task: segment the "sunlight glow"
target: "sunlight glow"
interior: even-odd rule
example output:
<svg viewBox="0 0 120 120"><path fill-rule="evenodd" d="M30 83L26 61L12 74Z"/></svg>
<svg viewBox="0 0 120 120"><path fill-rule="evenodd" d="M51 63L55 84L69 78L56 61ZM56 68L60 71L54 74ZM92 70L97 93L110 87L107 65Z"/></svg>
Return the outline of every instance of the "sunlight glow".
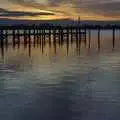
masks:
<svg viewBox="0 0 120 120"><path fill-rule="evenodd" d="M67 18L74 19L78 19L79 15L81 18L81 20L113 20L119 20L120 18L120 16L111 15L110 13L107 15L103 13L104 14L98 14L91 9L93 8L84 8L84 4L83 7L82 9L82 7L77 9L74 3L78 1L76 0L71 0L71 2L61 1L60 0L58 5L54 5L48 4L52 1L46 0L33 0L27 4L27 1L23 2L23 3L20 1L19 0L18 3L13 2L11 2L8 0L8 2L3 2L0 6L0 8L2 8L9 11L17 11L24 12L41 13L51 13L55 15L44 15L44 14L37 16L29 16L15 17L11 17L9 16L10 19L23 19L39 20L62 19ZM57 3L57 0L56 2L53 0L54 3ZM4 15L2 18L6 18ZM19 2L21 3L19 4L18 4ZM102 1L101 3L103 3ZM107 3L106 1L105 3ZM92 10L89 10L90 9Z"/></svg>

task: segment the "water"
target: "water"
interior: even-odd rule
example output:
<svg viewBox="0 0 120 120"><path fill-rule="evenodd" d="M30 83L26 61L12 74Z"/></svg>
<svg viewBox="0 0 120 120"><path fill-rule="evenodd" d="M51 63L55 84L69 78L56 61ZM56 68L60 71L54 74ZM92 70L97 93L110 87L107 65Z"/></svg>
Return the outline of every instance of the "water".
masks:
<svg viewBox="0 0 120 120"><path fill-rule="evenodd" d="M47 44L43 47L39 45L37 46L31 45L31 50L23 45L22 44L18 50L17 45L14 49L11 44L7 49L5 47L0 56L0 120L120 120L120 113L119 115L120 108L120 52L119 31L116 32L116 44L115 49L112 49L112 36L111 31L106 31L102 32L101 39L101 47L98 51L97 44L97 36L96 31L92 31L91 48L88 48L88 43L81 42L81 46L76 45L76 43L70 44L69 43L69 47L65 42L62 46L57 45L59 44L49 46L49 44Z"/></svg>

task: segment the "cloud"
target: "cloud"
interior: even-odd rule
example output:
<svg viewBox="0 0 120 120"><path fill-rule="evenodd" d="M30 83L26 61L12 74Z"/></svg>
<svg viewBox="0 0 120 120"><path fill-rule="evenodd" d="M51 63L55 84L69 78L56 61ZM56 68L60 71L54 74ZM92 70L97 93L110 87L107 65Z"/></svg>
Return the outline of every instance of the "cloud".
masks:
<svg viewBox="0 0 120 120"><path fill-rule="evenodd" d="M84 9L89 11L97 15L102 15L108 17L114 17L119 18L120 12L120 2L118 1L113 1L115 2L111 1L102 1L100 2L95 3L97 2L95 2L91 4L87 4Z"/></svg>
<svg viewBox="0 0 120 120"><path fill-rule="evenodd" d="M43 10L51 11L57 13L61 13L67 16L67 15L74 16L83 14L87 16L88 15L100 16L109 17L113 18L111 17L119 18L120 10L120 0L2 0L3 2L1 3L5 3L5 1L13 4L14 5L20 5L25 7L32 8L36 9ZM17 14L21 16L28 15L33 16L36 14L25 12L14 12L14 11L8 14L10 15L10 14L14 16L15 14L17 17Z"/></svg>
<svg viewBox="0 0 120 120"><path fill-rule="evenodd" d="M6 12L6 10L2 8L0 8L0 13L3 12L1 13Z"/></svg>
<svg viewBox="0 0 120 120"><path fill-rule="evenodd" d="M21 11L23 12L19 11L9 11L2 8L0 8L0 17L16 17L29 16L36 16L49 15L55 15L52 13L48 13L50 12L46 13L48 12L29 12Z"/></svg>
<svg viewBox="0 0 120 120"><path fill-rule="evenodd" d="M120 12L120 2L108 2L106 3L98 3L87 6L93 11L94 9L95 11L98 10L102 12Z"/></svg>

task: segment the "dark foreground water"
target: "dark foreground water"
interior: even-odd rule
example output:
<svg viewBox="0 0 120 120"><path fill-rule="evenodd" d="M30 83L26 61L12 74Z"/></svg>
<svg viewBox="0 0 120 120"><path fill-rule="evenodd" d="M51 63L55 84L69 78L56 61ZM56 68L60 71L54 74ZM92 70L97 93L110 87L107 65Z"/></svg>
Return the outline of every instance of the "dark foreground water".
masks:
<svg viewBox="0 0 120 120"><path fill-rule="evenodd" d="M76 43L70 44L68 45L65 43L61 46L57 44L55 45L50 45L46 43L44 47L40 45L37 46L31 45L31 51L28 47L21 45L19 49L17 47L13 48L11 44L7 49L1 50L0 59L0 120L120 120L120 50L119 48L120 44L120 40L119 33L117 33L116 42L116 46L114 50L112 48L112 36L110 31L103 32L101 38L101 48L99 51L97 48L97 38L96 33L97 32L93 31L93 35L91 43L91 49L88 48L88 43L81 42L80 46L76 45Z"/></svg>

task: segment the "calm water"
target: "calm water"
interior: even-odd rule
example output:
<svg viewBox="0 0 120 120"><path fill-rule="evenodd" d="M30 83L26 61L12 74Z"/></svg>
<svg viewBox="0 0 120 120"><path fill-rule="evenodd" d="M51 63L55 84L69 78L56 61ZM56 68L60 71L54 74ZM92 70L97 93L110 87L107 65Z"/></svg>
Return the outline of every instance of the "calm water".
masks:
<svg viewBox="0 0 120 120"><path fill-rule="evenodd" d="M43 46L39 45L37 46L31 45L31 49L27 46L21 45L19 49L17 47L13 48L11 44L7 49L1 50L0 59L0 120L120 120L120 46L120 35L118 30L116 33L116 44L115 49L112 49L112 36L111 31L106 31L102 32L101 39L101 48L99 51L97 48L97 36L96 31L92 31L91 46L90 50L88 47L88 39L86 45L84 41L80 45L76 45L76 43L70 43L68 46L65 42L62 46L50 44L51 46L47 43Z"/></svg>

